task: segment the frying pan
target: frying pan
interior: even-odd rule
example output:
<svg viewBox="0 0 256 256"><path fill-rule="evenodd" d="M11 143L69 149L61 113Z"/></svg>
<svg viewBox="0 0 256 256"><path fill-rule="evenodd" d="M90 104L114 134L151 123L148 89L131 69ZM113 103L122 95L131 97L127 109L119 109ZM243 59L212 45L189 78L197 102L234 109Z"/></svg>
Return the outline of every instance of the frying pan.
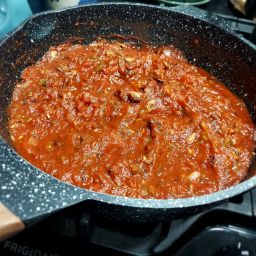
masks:
<svg viewBox="0 0 256 256"><path fill-rule="evenodd" d="M256 169L255 160L252 164L245 180L237 185L216 193L191 198L159 200L153 199L135 199L104 194L86 190L62 182L32 166L12 149L8 137L6 108L11 98L13 88L22 70L32 64L44 54L50 46L62 43L71 37L83 37L83 43L89 43L99 36L113 34L137 37L155 45L172 44L183 51L188 60L204 68L216 76L223 82L237 95L244 100L254 121L256 120L256 47L244 39L234 34L223 21L208 13L192 8L166 8L140 4L116 3L107 3L75 7L58 11L41 13L28 20L15 31L2 41L0 45L0 186L0 238L3 239L31 225L61 209L80 203L85 210L106 218L133 223L159 221L182 216L197 212L253 188L256 184L256 180L254 176Z"/></svg>

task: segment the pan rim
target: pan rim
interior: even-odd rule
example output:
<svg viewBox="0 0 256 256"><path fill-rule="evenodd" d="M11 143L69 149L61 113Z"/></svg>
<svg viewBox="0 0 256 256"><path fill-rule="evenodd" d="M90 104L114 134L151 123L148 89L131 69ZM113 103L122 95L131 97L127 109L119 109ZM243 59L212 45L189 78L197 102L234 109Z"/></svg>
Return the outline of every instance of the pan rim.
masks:
<svg viewBox="0 0 256 256"><path fill-rule="evenodd" d="M232 197L247 191L256 186L256 176L250 178L240 183L220 191L200 196L186 198L154 199L147 199L133 198L121 196L118 196L91 191L86 189L80 188L57 179L35 167L33 165L26 161L28 165L42 174L48 176L49 179L57 180L58 182L66 184L77 191L86 192L86 200L93 200L103 202L108 204L121 205L130 207L147 208L161 208L165 209L184 208L207 205L209 204L218 202ZM58 12L63 12L76 9L97 6L113 5L118 6L125 6L129 5L133 8L140 7L157 9L166 11L167 12L174 12L192 17L194 16L179 11L179 9L171 8L166 8L152 5L136 3L117 3L107 2L109 3L88 4L72 7L65 8L55 11L46 11L35 15L27 19L13 31L6 35L0 43L0 47L11 37L15 35L20 30L29 22L35 18L44 15L46 15ZM215 24L209 23L212 25L238 38L254 50L256 50L256 46L251 43L247 40L235 34L234 32L225 30L219 27ZM0 135L0 139L8 149L13 151L18 157L24 159L13 148L8 145L4 139ZM202 20L208 22L202 18L198 17L193 17Z"/></svg>

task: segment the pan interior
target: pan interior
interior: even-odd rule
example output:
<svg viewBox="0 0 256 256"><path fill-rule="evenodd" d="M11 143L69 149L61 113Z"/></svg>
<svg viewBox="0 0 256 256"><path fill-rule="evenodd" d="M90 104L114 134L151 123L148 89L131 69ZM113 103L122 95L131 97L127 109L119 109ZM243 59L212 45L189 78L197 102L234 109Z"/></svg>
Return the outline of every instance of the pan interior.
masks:
<svg viewBox="0 0 256 256"><path fill-rule="evenodd" d="M254 123L256 119L256 47L250 46L240 39L205 21L177 12L160 8L154 8L150 6L136 5L106 4L108 5L95 5L70 9L64 11L41 14L26 22L26 24L0 45L0 115L0 135L11 147L7 126L8 119L6 110L11 98L13 89L23 69L37 61L50 47L64 42L70 39L84 43L89 43L101 36L116 34L140 39L154 45L171 44L183 51L188 60L207 70L218 78L246 103ZM256 167L253 163L247 176L250 177L255 174Z"/></svg>

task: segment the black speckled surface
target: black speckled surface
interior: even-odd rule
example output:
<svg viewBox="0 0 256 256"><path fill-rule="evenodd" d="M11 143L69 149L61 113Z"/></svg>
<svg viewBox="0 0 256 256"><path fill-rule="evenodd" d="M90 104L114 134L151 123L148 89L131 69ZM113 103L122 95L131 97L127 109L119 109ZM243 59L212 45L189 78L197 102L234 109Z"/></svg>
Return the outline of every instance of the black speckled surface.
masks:
<svg viewBox="0 0 256 256"><path fill-rule="evenodd" d="M250 189L256 185L256 177L252 177L256 168L252 166L247 180L229 189L208 195L186 199L152 200L134 199L101 194L81 189L57 180L32 166L15 153L8 144L8 132L6 128L6 108L10 99L13 87L23 69L27 66L32 64L43 55L51 45L56 45L66 41L69 37L76 36L84 38L84 43L88 43L99 36L116 33L127 36L135 36L155 45L172 44L182 50L190 61L206 69L215 75L245 101L255 122L256 119L256 47L232 34L223 21L203 11L198 12L198 9L182 7L169 9L147 5L135 4L108 4L81 6L54 12L48 12L37 15L21 26L0 44L0 185L0 201L16 214L28 225L38 221L40 217L44 216L65 207L82 202L84 207L97 214L122 221L137 222L157 221L202 210L205 206L222 201Z"/></svg>

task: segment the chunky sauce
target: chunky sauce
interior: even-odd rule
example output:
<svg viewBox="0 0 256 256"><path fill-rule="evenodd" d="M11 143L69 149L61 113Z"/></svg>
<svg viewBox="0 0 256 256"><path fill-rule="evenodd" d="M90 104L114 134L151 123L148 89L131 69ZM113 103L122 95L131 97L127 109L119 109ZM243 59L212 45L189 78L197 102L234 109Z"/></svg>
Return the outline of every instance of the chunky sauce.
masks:
<svg viewBox="0 0 256 256"><path fill-rule="evenodd" d="M226 188L240 182L246 173L253 155L255 127L243 102L234 95L214 77L203 70L189 63L182 55L180 51L170 46L157 48L148 46L138 47L132 44L99 40L89 45L65 44L50 48L40 61L24 70L14 90L12 100L8 110L9 116L9 129L14 148L27 160L42 170L66 182L91 190L123 196L143 198L178 198L206 194Z"/></svg>

